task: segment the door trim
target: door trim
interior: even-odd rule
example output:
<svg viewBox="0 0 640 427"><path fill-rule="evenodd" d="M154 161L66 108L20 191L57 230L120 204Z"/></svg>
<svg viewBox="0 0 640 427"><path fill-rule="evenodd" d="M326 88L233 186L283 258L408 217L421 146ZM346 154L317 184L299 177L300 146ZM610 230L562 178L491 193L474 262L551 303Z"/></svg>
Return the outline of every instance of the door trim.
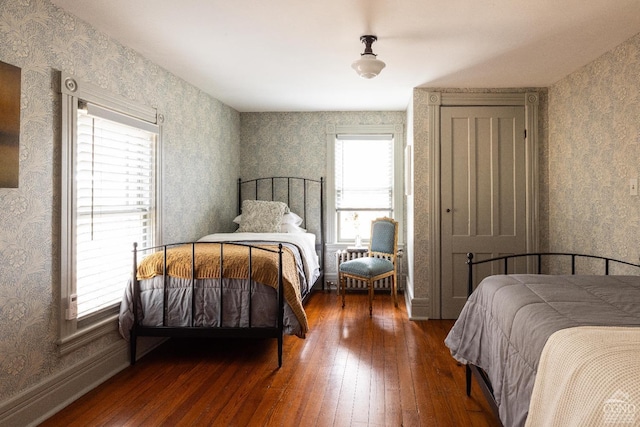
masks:
<svg viewBox="0 0 640 427"><path fill-rule="evenodd" d="M538 118L539 96L537 92L503 93L466 93L428 92L427 97L429 130L428 135L429 159L430 174L429 178L433 188L438 190L429 192L429 211L432 218L430 222L430 233L433 237L430 241L431 262L429 283L431 284L430 295L430 318L441 318L441 219L440 214L441 210L440 195L441 190L440 175L441 171L440 166L440 108L444 106L525 106L526 152L526 236L528 252L537 252L539 247L538 226L539 216L538 203L539 199L538 170Z"/></svg>

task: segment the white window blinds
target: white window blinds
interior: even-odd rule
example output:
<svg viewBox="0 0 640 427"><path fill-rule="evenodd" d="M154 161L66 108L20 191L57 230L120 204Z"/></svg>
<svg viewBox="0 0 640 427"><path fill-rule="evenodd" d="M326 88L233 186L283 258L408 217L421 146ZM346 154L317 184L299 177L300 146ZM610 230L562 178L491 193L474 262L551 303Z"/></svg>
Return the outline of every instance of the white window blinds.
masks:
<svg viewBox="0 0 640 427"><path fill-rule="evenodd" d="M131 260L132 242L138 242L140 248L153 246L157 210L155 197L156 175L156 145L158 130L156 125L92 105L78 109L75 155L75 205L75 274L78 305L78 319L119 303L132 269Z"/></svg>
<svg viewBox="0 0 640 427"><path fill-rule="evenodd" d="M388 210L392 208L393 182L393 141L390 135L373 136L339 135L336 141L336 206L337 210L369 209Z"/></svg>
<svg viewBox="0 0 640 427"><path fill-rule="evenodd" d="M392 216L393 208L394 174L393 139L392 135L337 135L335 142L335 194L338 231L338 240L343 241L352 239L356 236L367 238L369 231L367 227L371 220L380 216Z"/></svg>

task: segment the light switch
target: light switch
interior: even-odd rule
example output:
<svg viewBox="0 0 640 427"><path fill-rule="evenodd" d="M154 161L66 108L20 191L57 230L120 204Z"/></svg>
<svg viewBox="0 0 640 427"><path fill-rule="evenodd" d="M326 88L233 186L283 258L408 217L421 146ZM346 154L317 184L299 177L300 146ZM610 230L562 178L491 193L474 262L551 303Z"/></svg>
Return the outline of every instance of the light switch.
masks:
<svg viewBox="0 0 640 427"><path fill-rule="evenodd" d="M638 179L636 178L631 178L629 182L629 194L633 196L637 196L638 194Z"/></svg>

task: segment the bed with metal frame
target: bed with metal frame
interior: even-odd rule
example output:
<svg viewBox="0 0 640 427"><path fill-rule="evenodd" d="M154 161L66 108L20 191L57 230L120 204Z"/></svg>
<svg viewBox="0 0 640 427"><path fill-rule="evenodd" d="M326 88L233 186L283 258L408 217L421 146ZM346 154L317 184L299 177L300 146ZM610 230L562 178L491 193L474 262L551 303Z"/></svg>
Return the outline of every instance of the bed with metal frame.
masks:
<svg viewBox="0 0 640 427"><path fill-rule="evenodd" d="M131 301L128 309L133 319L130 329L123 330L123 311L121 307L121 333L128 332L131 365L136 362L136 338L143 336L168 337L193 337L276 338L278 342L278 366L282 365L283 336L286 332L285 312L293 311L299 319L301 307L296 306L290 309L288 301L293 288L286 286L292 281L287 275L288 252L293 262L297 262L297 273L303 274L299 261L304 257L294 254L294 244L261 239L261 233L256 233L252 241L189 242L148 248L145 252L154 251L160 274L153 279L161 280L150 287L161 287L161 309L160 320L154 325L143 324L141 320L146 315L141 300L140 260L141 254L134 243L132 280L125 296ZM315 235L315 245L312 249L318 260L318 269L314 274L317 278L305 288L297 291L297 299L304 303L314 287L324 282L324 181L299 177L276 176L246 180L238 179L238 215L245 200L281 201L297 211L304 222L300 224ZM190 301L182 304L190 311L177 327L170 322L172 285L168 285L169 275L174 262L172 250L180 250L190 254L190 270L180 286L185 288ZM243 321L235 320L240 314L230 313L225 297L229 287L245 286L239 291L249 295L245 304ZM196 312L196 305L202 306L205 298L215 302L215 319L203 322L203 315ZM262 303L266 297L268 308L252 306L253 297L269 287L274 289L273 295L261 296L257 299ZM228 260L227 253L239 250L247 253L239 267ZM248 279L227 278L232 268L250 272ZM277 265L268 266L269 272L263 272L260 257L275 258ZM207 276L212 282L204 282L201 269L217 270L217 276ZM201 252L213 252L214 261L203 261ZM255 320L264 311L271 313L268 322ZM216 295L213 299L206 297L204 288L214 288ZM256 281L255 277L262 277L264 282L270 279L270 285L266 286ZM234 318L235 325L231 326L225 324L229 318Z"/></svg>
<svg viewBox="0 0 640 427"><path fill-rule="evenodd" d="M576 326L640 326L640 304L632 303L637 312L630 311L626 305L619 315L619 307L606 307L599 313L599 301L588 302L594 307L593 312L568 320L569 316L557 323L550 323L548 317L542 323L532 307L537 305L544 306L547 302L527 294L517 293L528 287L540 290L545 297L562 291L561 303L569 305L574 303L573 294L578 304L582 303L580 292L568 288L584 286L587 294L593 292L595 300L601 297L611 299L613 306L627 298L640 301L640 279L637 275L640 265L612 258L585 254L546 252L508 255L478 260L474 260L474 253L467 254L468 276L468 302L445 341L455 359L466 365L466 394L471 395L472 378L475 378L497 419L507 425L523 425L527 415L528 405L535 378L535 368L530 379L522 372L517 373L528 380L509 380L510 370L504 366L512 362L499 358L489 366L502 372L492 375L479 365L485 364L501 346L508 345L510 358L525 352L522 347L530 345L536 350L526 350L537 356L526 361L535 360L536 367L545 342L555 331ZM484 264L485 274L493 268L502 269L502 274L491 273L474 291L474 270ZM555 262L553 269L566 268L567 259L570 263L570 275L543 275L543 262ZM494 327L488 324L503 322L508 328L500 328L503 342L498 345L491 337ZM536 271L536 274L514 274L516 260L525 261L526 271ZM590 272L603 267L603 274L577 274L577 263ZM517 410L510 408L516 395L521 401ZM500 378L497 382L500 390L496 390L490 378ZM565 286L565 279L571 284L566 289L554 286ZM525 337L515 336L519 329ZM612 314L609 318L604 314L608 309ZM527 342L537 340L535 346ZM617 274L610 274L614 268ZM520 300L517 304L509 301ZM566 260L562 264L558 259Z"/></svg>

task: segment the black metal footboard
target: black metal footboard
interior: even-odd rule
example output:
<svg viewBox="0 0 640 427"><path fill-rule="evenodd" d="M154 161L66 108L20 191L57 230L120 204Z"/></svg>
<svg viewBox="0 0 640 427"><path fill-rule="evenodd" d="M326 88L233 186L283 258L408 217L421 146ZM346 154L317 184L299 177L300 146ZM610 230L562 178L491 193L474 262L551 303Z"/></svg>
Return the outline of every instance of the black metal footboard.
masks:
<svg viewBox="0 0 640 427"><path fill-rule="evenodd" d="M163 255L162 277L163 275L162 326L142 326L140 321L141 315L140 311L141 296L140 281L138 277L138 250L135 242L133 253L132 299L133 325L130 331L130 349L131 365L136 362L136 341L139 336L172 337L223 337L246 338L276 338L278 342L278 367L282 366L282 354L284 327L284 308L283 245L279 242L277 250L238 242L192 242L178 244L164 245L144 250L161 251ZM247 279L249 283L248 314L248 327L225 327L223 321L224 294L223 289L226 278L224 276L224 249L234 245L248 248L247 266L250 273ZM195 326L196 300L196 245L220 245L219 266L219 276L211 279L218 279L220 294L218 304L218 326ZM191 245L191 270L190 287L191 293L189 326L167 326L167 316L169 296L167 257L168 250L185 245ZM255 251L264 251L277 254L278 264L278 271L276 297L273 303L276 308L277 318L274 326L254 326L252 322L251 309L253 290L256 286L263 286L253 279L252 263Z"/></svg>
<svg viewBox="0 0 640 427"><path fill-rule="evenodd" d="M538 253L528 253L507 255L474 261L474 253L468 253L466 262L468 266L468 297L474 290L474 267L481 264L496 263L496 267L501 270L503 275L513 273L515 259L522 259L526 261L527 270L535 273L531 274L543 274L543 261L548 261L549 257L567 258L570 266L570 273L553 273L577 275L577 266L578 260L590 260L594 262L588 264L592 268L602 268L602 275L609 275L613 267L620 268L640 268L640 265L612 258L583 254L554 252L542 252ZM466 395L471 396L472 377L475 377L481 390L497 419L499 419L498 408L493 392L493 388L486 373L479 367L472 364L466 364Z"/></svg>

